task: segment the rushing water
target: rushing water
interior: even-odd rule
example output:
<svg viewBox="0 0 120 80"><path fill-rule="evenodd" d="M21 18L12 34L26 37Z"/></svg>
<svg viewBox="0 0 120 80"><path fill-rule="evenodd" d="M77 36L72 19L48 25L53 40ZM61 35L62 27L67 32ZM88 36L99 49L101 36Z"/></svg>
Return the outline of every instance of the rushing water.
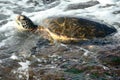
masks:
<svg viewBox="0 0 120 80"><path fill-rule="evenodd" d="M0 0L0 80L119 80L120 78L119 71L120 73L120 64L119 66L120 58L120 0L66 0ZM116 33L101 39L97 39L89 42L81 42L78 44L64 44L60 43L53 45L49 44L49 41L43 39L40 35L28 32L23 32L16 29L16 26L15 19L18 14L22 14L27 16L30 17L35 24L42 24L41 21L43 19L52 16L70 16L81 17L85 18L104 23L108 25L110 25L116 28L117 32Z"/></svg>

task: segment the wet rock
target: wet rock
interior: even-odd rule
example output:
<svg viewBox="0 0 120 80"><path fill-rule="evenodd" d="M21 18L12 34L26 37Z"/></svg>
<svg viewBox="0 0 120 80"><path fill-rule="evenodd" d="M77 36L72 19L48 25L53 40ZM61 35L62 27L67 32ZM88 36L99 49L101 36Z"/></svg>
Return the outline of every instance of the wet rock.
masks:
<svg viewBox="0 0 120 80"><path fill-rule="evenodd" d="M49 4L58 0L43 0L44 5L45 4Z"/></svg>
<svg viewBox="0 0 120 80"><path fill-rule="evenodd" d="M107 5L99 6L99 8L105 8L113 6L117 6L113 4L105 4Z"/></svg>
<svg viewBox="0 0 120 80"><path fill-rule="evenodd" d="M6 1L0 1L0 3L6 4L10 4L12 2Z"/></svg>
<svg viewBox="0 0 120 80"><path fill-rule="evenodd" d="M65 72L73 73L74 74L78 74L84 71L74 68L72 68L70 69L65 70Z"/></svg>
<svg viewBox="0 0 120 80"><path fill-rule="evenodd" d="M71 77L72 80L73 80L78 77L79 79L81 76L82 80L90 79L91 80L103 80L101 79L105 80L103 79L108 80L113 80L113 78L109 76L113 76L113 72L109 70L104 69L104 67L96 65L90 65L92 66L88 65L78 65L74 66L64 71L68 73L69 74L65 74L65 76L70 77ZM67 75L70 74L75 74L79 76Z"/></svg>
<svg viewBox="0 0 120 80"><path fill-rule="evenodd" d="M53 72L53 74L49 73L51 74L46 74L42 76L41 80L65 80L63 77L63 75L59 73L54 74Z"/></svg>
<svg viewBox="0 0 120 80"><path fill-rule="evenodd" d="M18 69L19 64L17 62L10 59L6 59L1 62L3 63L0 63L0 79L3 80L16 80L16 76L17 75L13 74L12 70L16 69L17 67Z"/></svg>
<svg viewBox="0 0 120 80"><path fill-rule="evenodd" d="M9 20L4 20L0 22L0 25L3 25L7 23L8 21Z"/></svg>
<svg viewBox="0 0 120 80"><path fill-rule="evenodd" d="M59 0L42 0L44 5L45 9L49 9L54 7L60 4L61 1Z"/></svg>
<svg viewBox="0 0 120 80"><path fill-rule="evenodd" d="M3 59L4 59L8 58L12 55L4 53L0 53L0 60Z"/></svg>
<svg viewBox="0 0 120 80"><path fill-rule="evenodd" d="M4 20L8 18L8 15L0 14L0 20Z"/></svg>
<svg viewBox="0 0 120 80"><path fill-rule="evenodd" d="M97 53L99 54L98 59L105 65L110 66L115 68L116 67L120 66L119 62L120 64L120 53L119 55L120 51L120 46L117 47L106 51L101 51Z"/></svg>
<svg viewBox="0 0 120 80"><path fill-rule="evenodd" d="M97 4L99 4L99 2L97 1L88 1L90 2L81 3L73 4L69 4L67 8L64 10L69 10L82 9L87 8L93 6Z"/></svg>
<svg viewBox="0 0 120 80"><path fill-rule="evenodd" d="M120 27L120 23L116 22L113 24L117 26Z"/></svg>
<svg viewBox="0 0 120 80"><path fill-rule="evenodd" d="M120 77L119 73L120 75L119 70L120 72L120 53L119 55L120 51L120 46L116 47L115 47L105 51L101 51L97 53L99 54L98 57L99 61L105 66L106 66L112 71L115 76L115 78L118 78L119 75Z"/></svg>
<svg viewBox="0 0 120 80"><path fill-rule="evenodd" d="M114 11L113 14L120 14L120 10L116 11Z"/></svg>
<svg viewBox="0 0 120 80"><path fill-rule="evenodd" d="M29 4L31 3L35 5L33 6L43 6L43 4L47 6L47 5L52 4L52 6L54 6L56 5L51 3L57 2L61 1L59 0L30 0L26 2ZM41 5L41 3L42 3L42 4ZM58 4L59 3L57 3L57 4Z"/></svg>

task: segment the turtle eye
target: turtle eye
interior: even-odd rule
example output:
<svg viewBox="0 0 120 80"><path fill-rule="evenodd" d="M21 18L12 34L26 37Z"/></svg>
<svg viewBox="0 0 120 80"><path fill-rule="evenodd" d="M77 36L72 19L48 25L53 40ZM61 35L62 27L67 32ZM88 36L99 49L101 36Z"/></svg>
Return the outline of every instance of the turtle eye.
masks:
<svg viewBox="0 0 120 80"><path fill-rule="evenodd" d="M20 22L16 21L19 26L20 24Z"/></svg>
<svg viewBox="0 0 120 80"><path fill-rule="evenodd" d="M18 24L19 25L20 25L19 21Z"/></svg>

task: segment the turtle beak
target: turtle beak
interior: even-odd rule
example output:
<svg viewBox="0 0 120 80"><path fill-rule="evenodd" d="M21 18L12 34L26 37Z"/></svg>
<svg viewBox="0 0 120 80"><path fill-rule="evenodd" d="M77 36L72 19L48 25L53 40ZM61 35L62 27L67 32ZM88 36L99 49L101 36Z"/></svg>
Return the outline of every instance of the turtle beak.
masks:
<svg viewBox="0 0 120 80"><path fill-rule="evenodd" d="M15 22L16 20L16 22L19 26L19 16L17 16Z"/></svg>
<svg viewBox="0 0 120 80"><path fill-rule="evenodd" d="M23 20L25 17L21 15L18 15L16 18L16 20Z"/></svg>
<svg viewBox="0 0 120 80"><path fill-rule="evenodd" d="M20 20L24 19L24 16L19 15L15 18L17 19L15 20L18 25L20 25Z"/></svg>
<svg viewBox="0 0 120 80"><path fill-rule="evenodd" d="M19 14L16 18L16 20L20 20L20 16Z"/></svg>

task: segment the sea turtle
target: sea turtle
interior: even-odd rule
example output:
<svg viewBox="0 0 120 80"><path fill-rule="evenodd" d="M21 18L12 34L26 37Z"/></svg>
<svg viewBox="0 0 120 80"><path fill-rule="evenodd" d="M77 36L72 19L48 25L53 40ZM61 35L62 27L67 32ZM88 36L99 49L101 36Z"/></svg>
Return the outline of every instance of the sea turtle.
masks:
<svg viewBox="0 0 120 80"><path fill-rule="evenodd" d="M27 16L23 15L19 15L18 17L17 15L16 21L18 25L18 27L24 30L30 31L39 32L42 34L46 34L48 39L53 42L54 41L66 43L73 42L77 42L81 40L87 40L97 38L101 38L111 34L112 33L116 32L116 29L112 27L110 27L102 23L101 23L87 19L74 17L62 16L64 17L50 17L43 20L41 25L38 26L33 23Z"/></svg>

